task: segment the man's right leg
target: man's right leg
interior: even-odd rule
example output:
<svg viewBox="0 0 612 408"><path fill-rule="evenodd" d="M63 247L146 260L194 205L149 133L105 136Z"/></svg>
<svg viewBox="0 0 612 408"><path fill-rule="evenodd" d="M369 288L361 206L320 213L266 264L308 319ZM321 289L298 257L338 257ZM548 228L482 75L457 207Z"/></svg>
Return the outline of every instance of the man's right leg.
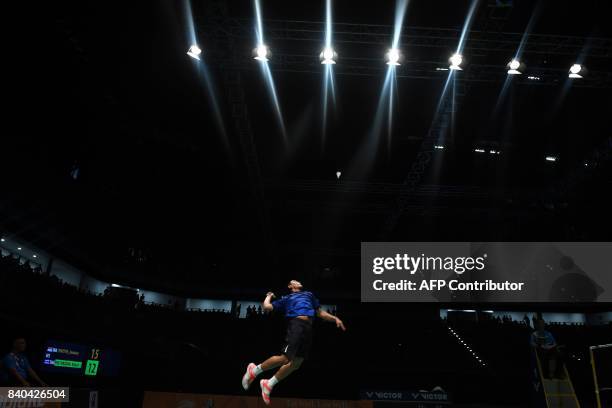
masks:
<svg viewBox="0 0 612 408"><path fill-rule="evenodd" d="M300 368L303 361L303 357L297 357L292 360L281 366L274 376L268 380L264 379L260 381L260 385L262 392L262 398L264 402L268 405L270 404L270 396L272 389L277 383L285 378L289 375L294 371Z"/></svg>
<svg viewBox="0 0 612 408"><path fill-rule="evenodd" d="M277 355L269 358L260 364L256 366L254 363L250 363L247 367L246 371L242 379L242 385L245 390L249 388L254 379L264 371L272 369L286 364L289 362L288 358L284 355Z"/></svg>

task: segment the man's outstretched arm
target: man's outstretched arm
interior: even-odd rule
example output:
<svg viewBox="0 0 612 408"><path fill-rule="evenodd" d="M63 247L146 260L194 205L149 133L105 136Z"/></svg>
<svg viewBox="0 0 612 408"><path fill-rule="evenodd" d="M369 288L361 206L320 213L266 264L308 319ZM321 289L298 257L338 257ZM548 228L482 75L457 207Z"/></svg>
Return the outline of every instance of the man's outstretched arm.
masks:
<svg viewBox="0 0 612 408"><path fill-rule="evenodd" d="M264 311L271 311L273 310L273 306L271 302L272 298L276 297L275 296L272 292L268 292L266 295L266 297L263 302L263 307Z"/></svg>
<svg viewBox="0 0 612 408"><path fill-rule="evenodd" d="M326 321L333 322L335 323L338 328L344 331L346 330L346 328L341 320L337 317L319 308L318 310L317 308L317 316L321 318Z"/></svg>

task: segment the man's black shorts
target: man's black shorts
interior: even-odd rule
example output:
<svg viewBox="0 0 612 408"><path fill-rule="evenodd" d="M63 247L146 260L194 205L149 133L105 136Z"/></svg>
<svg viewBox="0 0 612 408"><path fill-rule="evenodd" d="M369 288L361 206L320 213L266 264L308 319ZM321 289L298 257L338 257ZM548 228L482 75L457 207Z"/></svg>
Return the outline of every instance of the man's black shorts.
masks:
<svg viewBox="0 0 612 408"><path fill-rule="evenodd" d="M312 343L312 321L300 320L302 319L294 318L288 321L286 338L282 353L290 360L296 357L306 358L310 350Z"/></svg>

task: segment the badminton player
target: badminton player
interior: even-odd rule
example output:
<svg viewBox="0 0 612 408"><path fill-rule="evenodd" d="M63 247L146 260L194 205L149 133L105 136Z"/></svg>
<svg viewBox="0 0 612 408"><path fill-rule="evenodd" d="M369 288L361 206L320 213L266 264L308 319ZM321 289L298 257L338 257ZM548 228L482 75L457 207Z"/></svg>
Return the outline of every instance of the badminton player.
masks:
<svg viewBox="0 0 612 408"><path fill-rule="evenodd" d="M264 402L270 405L270 395L274 386L300 367L302 363L307 356L312 343L312 326L315 315L327 321L335 323L338 328L344 331L346 328L340 319L325 311L321 310L318 299L309 291L303 291L303 286L299 281L293 280L289 282L290 294L271 302L275 296L272 292L268 292L263 303L263 310L283 313L288 320L285 344L280 354L270 357L259 365L249 364L242 379L242 387L247 390L256 377L265 371L280 367L270 379L264 379L260 380L261 395Z"/></svg>

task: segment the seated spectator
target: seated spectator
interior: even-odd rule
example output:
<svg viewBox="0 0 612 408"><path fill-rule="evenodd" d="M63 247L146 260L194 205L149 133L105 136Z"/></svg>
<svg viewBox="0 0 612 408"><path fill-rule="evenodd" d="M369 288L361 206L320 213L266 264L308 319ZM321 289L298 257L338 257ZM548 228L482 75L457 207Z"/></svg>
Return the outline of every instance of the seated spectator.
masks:
<svg viewBox="0 0 612 408"><path fill-rule="evenodd" d="M545 330L545 324L544 320L540 319L537 322L537 329L532 333L530 342L532 347L534 347L537 354L540 360L543 376L548 379L552 378L556 378L560 379L564 378L563 369L563 357L553 335L549 331Z"/></svg>
<svg viewBox="0 0 612 408"><path fill-rule="evenodd" d="M27 358L24 353L26 348L26 341L22 336L14 339L11 352L2 359L0 366L0 382L8 385L28 387L32 380L41 386L47 386L47 384L41 380L37 374L31 367Z"/></svg>

